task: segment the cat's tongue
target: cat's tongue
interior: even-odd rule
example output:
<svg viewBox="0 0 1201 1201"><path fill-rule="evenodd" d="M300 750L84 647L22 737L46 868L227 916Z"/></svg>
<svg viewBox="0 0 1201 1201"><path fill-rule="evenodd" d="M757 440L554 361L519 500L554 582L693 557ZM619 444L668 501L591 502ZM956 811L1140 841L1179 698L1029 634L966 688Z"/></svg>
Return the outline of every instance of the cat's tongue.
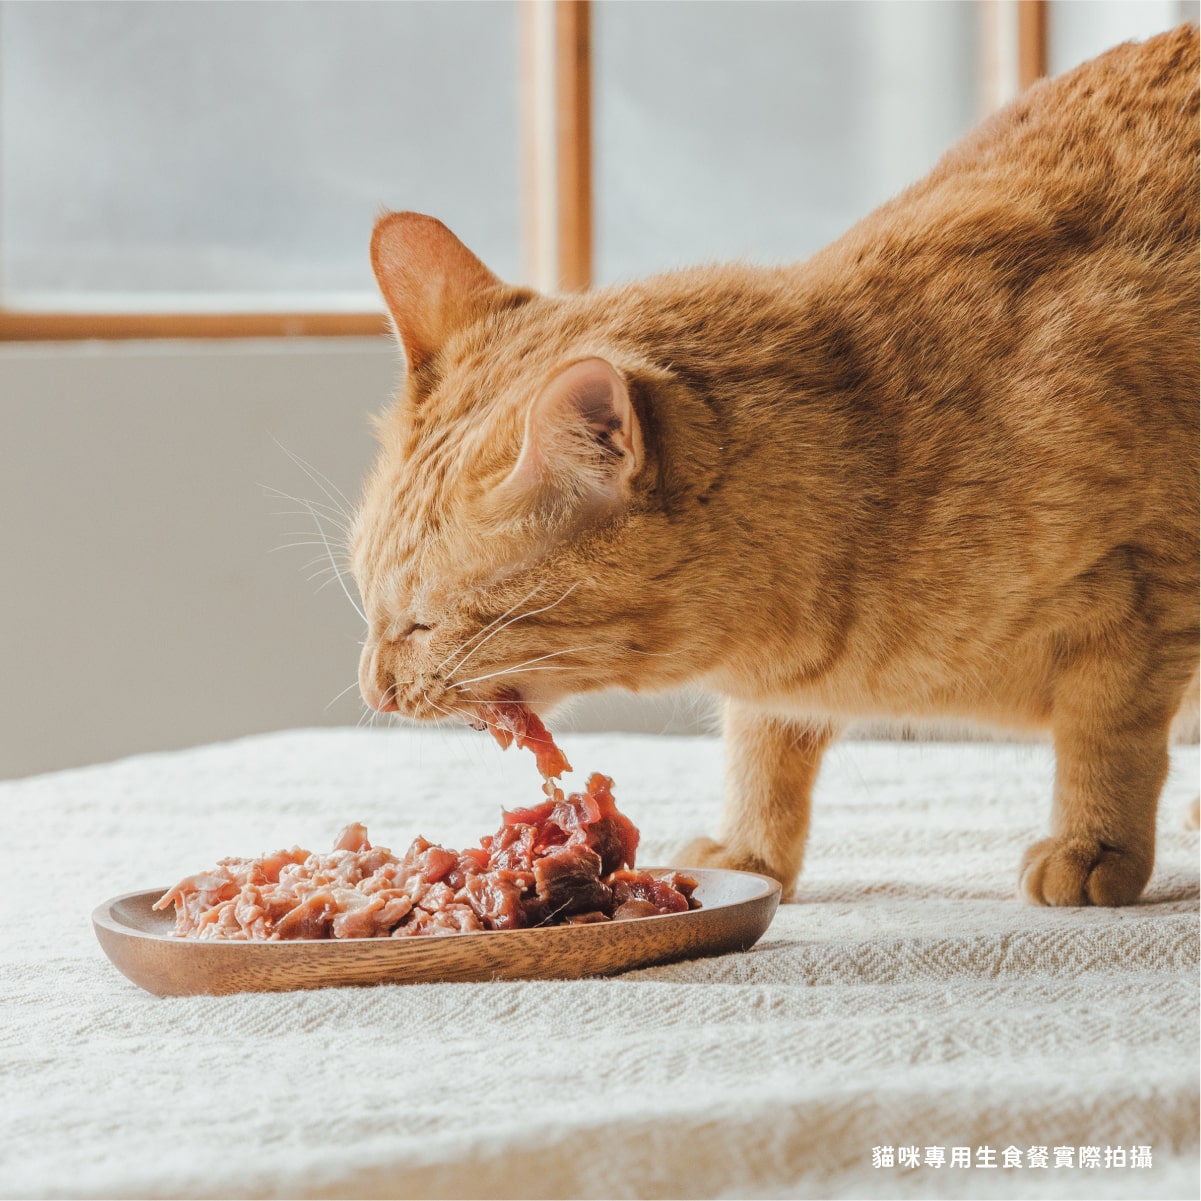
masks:
<svg viewBox="0 0 1201 1201"><path fill-rule="evenodd" d="M524 704L510 700L499 700L479 705L477 710L481 721L486 725L502 748L507 749L515 741L520 748L533 750L538 769L545 780L562 777L563 773L573 771L570 764L538 716Z"/></svg>

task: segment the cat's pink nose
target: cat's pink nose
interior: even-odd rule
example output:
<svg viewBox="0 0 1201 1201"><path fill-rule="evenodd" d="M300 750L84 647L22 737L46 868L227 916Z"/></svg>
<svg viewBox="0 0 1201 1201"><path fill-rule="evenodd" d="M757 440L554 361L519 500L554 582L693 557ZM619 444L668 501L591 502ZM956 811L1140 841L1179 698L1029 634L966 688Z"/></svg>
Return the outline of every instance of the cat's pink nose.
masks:
<svg viewBox="0 0 1201 1201"><path fill-rule="evenodd" d="M399 711L399 706L396 695L395 677L392 672L380 663L379 647L366 647L360 664L359 683L361 694L366 704L375 711L383 713Z"/></svg>

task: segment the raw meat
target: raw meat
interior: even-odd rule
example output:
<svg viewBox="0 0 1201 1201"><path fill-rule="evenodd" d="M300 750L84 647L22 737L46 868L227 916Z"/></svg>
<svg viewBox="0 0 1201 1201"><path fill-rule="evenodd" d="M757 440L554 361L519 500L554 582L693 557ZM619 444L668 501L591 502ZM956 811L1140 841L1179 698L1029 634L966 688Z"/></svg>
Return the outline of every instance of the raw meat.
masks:
<svg viewBox="0 0 1201 1201"><path fill-rule="evenodd" d="M363 824L345 826L326 855L295 848L256 859L225 858L213 870L187 877L157 901L156 908L175 906L177 936L199 939L265 940L431 936L560 924L579 924L687 911L699 905L691 896L697 882L676 872L660 877L634 870L638 831L616 807L610 778L594 772L583 792L567 795L554 786L547 801L532 808L502 813L502 827L473 848L458 852L416 838L402 858L371 844Z"/></svg>
<svg viewBox="0 0 1201 1201"><path fill-rule="evenodd" d="M545 780L556 779L572 769L564 754L558 747L542 722L534 712L517 700L503 699L478 706L479 719L491 732L503 749L507 749L515 740L519 748L530 749L535 753L538 770Z"/></svg>

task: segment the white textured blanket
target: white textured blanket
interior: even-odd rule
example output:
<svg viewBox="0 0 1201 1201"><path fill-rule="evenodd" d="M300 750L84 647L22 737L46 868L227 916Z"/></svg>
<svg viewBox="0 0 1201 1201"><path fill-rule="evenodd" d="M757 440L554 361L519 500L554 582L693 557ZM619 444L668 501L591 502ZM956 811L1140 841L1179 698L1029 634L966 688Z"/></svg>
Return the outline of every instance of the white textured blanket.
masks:
<svg viewBox="0 0 1201 1201"><path fill-rule="evenodd" d="M365 820L375 840L401 849L417 832L450 844L472 842L495 825L499 809L537 796L532 760L466 731L296 732L1 784L8 920L0 952L0 1192L7 1196L692 1197L709 1196L1194 1197L1198 1195L1198 842L1179 822L1198 785L1197 748L1179 750L1162 809L1160 856L1145 902L1128 910L1043 911L1017 902L1013 885L1022 848L1046 823L1052 764L1046 748L994 745L846 744L831 753L819 783L810 851L799 894L752 952L590 981L436 985L162 1000L140 991L107 964L88 926L91 906L114 893L168 883L225 855L299 844L323 850L344 821ZM563 739L576 768L613 774L619 802L643 830L643 863L661 862L670 847L715 822L722 755L716 740L611 735Z"/></svg>

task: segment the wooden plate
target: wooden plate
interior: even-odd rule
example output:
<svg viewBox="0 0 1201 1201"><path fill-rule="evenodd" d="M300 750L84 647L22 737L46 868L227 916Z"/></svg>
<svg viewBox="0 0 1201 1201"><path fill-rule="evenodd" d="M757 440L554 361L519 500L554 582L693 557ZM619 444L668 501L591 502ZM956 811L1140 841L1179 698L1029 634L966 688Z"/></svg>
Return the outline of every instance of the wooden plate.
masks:
<svg viewBox="0 0 1201 1201"><path fill-rule="evenodd" d="M102 948L117 968L133 982L157 995L222 994L387 983L569 978L603 975L676 960L748 950L768 928L779 902L780 884L767 877L746 872L686 868L649 871L683 870L699 881L695 895L703 907L689 912L617 922L403 939L380 938L267 942L201 941L173 937L174 910L154 912L151 907L166 888L126 894L102 903L93 913L93 925Z"/></svg>

